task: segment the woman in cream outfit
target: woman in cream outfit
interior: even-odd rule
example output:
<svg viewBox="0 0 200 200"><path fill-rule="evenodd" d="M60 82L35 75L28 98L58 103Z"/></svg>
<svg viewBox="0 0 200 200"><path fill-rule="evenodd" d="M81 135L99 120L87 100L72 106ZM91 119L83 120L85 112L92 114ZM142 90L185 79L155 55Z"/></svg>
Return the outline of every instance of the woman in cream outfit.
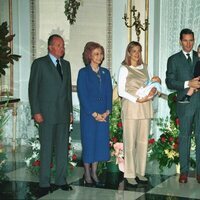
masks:
<svg viewBox="0 0 200 200"><path fill-rule="evenodd" d="M136 96L136 92L140 87L144 86L144 82L146 82L149 78L147 67L143 62L141 55L142 48L139 42L133 41L129 43L127 47L124 61L123 61L119 71L118 84L118 92L122 99L122 111L121 115L123 124L123 137L124 147L125 165L124 178L126 178L129 185L134 186L139 182L146 182L148 181L145 175L146 162L148 142L148 137L150 130L150 122L153 114L151 98L145 97L141 99Z"/></svg>

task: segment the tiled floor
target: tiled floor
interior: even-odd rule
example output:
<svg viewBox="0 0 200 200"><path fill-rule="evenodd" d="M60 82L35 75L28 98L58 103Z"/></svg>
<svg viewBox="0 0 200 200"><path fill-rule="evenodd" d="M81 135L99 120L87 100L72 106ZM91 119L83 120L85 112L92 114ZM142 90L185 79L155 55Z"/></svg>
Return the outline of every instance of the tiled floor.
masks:
<svg viewBox="0 0 200 200"><path fill-rule="evenodd" d="M187 184L178 184L178 175L176 175L175 169L167 169L160 175L157 164L155 163L148 163L147 168L147 176L149 179L149 184L138 184L138 186L133 188L128 187L123 179L123 173L115 173L105 172L99 177L106 185L100 188L92 187L85 187L83 183L83 167L76 167L72 172L68 178L68 182L72 184L73 190L68 192L60 190L55 190L51 193L45 196L38 198L38 177L33 175L27 170L23 161L25 148L18 148L16 153L12 153L8 147L7 150L7 155L8 159L6 173L8 180L0 184L0 200L15 199L24 199L31 200L35 199L54 200L117 200L135 200L133 199L144 200L148 199L153 200L175 200L196 199L200 199L200 184L197 183L192 171Z"/></svg>

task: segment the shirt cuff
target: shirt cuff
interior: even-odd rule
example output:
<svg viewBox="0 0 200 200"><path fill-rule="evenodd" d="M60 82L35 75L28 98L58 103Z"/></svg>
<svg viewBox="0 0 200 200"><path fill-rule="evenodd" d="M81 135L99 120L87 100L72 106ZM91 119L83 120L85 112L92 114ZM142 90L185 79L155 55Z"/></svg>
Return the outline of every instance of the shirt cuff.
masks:
<svg viewBox="0 0 200 200"><path fill-rule="evenodd" d="M189 81L185 81L184 85L184 89L189 87Z"/></svg>

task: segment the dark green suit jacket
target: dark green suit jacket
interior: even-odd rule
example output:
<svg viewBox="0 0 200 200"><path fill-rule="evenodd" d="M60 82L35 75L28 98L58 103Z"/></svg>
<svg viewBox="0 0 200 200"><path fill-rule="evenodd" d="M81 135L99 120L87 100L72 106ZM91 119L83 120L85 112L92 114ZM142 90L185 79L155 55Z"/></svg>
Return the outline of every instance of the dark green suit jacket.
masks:
<svg viewBox="0 0 200 200"><path fill-rule="evenodd" d="M61 62L63 73L63 80L61 80L60 76L55 66L49 56L49 55L42 57L35 60L32 65L29 83L29 98L31 109L32 115L40 113L44 116L44 121L52 124L63 123L69 123L70 113L72 113L72 95L71 78L71 74L70 63L63 59L60 60Z"/></svg>
<svg viewBox="0 0 200 200"><path fill-rule="evenodd" d="M192 66L189 66L189 63L188 63L186 58L182 51L179 52L169 57L167 64L166 81L167 87L170 89L177 90L178 92L178 99L182 98L187 92L188 89L184 89L184 85L185 81L188 81L194 78L194 69L195 65L198 60L198 56L196 51L193 51L193 62Z"/></svg>

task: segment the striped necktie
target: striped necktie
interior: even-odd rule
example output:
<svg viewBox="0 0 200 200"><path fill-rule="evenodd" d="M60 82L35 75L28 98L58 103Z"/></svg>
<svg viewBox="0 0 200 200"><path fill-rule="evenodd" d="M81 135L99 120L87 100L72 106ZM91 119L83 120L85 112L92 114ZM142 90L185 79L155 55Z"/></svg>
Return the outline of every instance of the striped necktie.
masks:
<svg viewBox="0 0 200 200"><path fill-rule="evenodd" d="M192 65L192 61L189 53L186 54L188 58L187 59L188 62L190 66Z"/></svg>

